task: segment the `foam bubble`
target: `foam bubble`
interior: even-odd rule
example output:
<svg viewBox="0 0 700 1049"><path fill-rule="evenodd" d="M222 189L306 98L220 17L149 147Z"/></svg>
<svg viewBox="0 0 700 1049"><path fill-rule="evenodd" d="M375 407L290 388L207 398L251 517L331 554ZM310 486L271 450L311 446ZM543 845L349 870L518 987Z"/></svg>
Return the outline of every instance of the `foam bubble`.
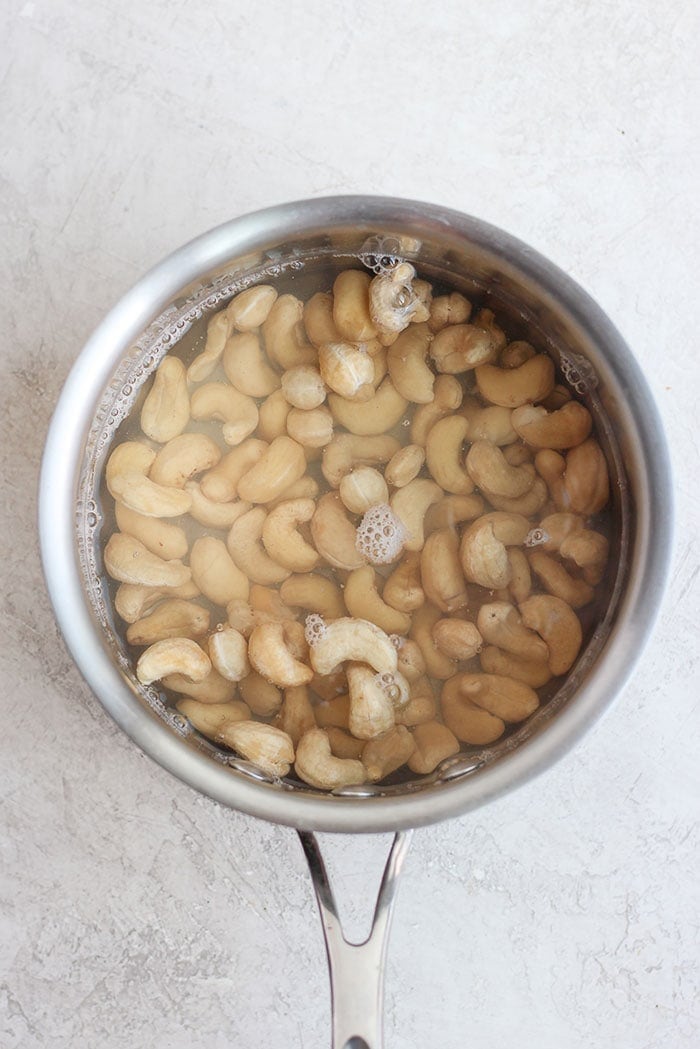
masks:
<svg viewBox="0 0 700 1049"><path fill-rule="evenodd" d="M388 504L381 503L371 507L364 515L357 529L356 548L371 562L377 564L387 564L392 562L402 550L407 534L403 525Z"/></svg>
<svg viewBox="0 0 700 1049"><path fill-rule="evenodd" d="M320 614L312 613L307 616L305 620L305 637L307 644L311 647L318 643L326 636L327 628L324 619Z"/></svg>

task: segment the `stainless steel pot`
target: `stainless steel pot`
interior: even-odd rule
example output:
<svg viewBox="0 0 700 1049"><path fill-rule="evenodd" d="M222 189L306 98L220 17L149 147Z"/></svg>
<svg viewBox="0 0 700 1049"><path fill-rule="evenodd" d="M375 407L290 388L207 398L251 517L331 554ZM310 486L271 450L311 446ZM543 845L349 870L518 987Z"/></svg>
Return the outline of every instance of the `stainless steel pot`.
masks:
<svg viewBox="0 0 700 1049"><path fill-rule="evenodd" d="M302 201L265 210L226 223L185 245L154 268L112 309L85 346L64 387L47 438L40 486L40 532L46 582L64 638L83 676L110 714L143 750L186 783L239 811L295 827L301 832L322 912L334 982L335 1046L356 1049L380 1045L381 977L392 898L408 837L397 833L377 908L375 930L365 946L351 948L343 939L313 831L398 831L465 813L525 781L562 756L601 713L626 680L651 628L663 590L670 552L672 492L668 454L656 409L633 356L607 317L579 286L527 246L494 227L456 212L419 202L360 196ZM393 787L350 788L333 795L269 781L246 763L226 756L189 729L184 719L165 707L159 692L137 684L112 619L99 553L101 471L114 434L161 357L178 342L192 337L198 320L242 288L264 279L295 285L312 269L340 267L358 259L374 267L396 256L417 262L423 274L485 300L552 355L566 378L594 414L611 473L616 528L607 611L591 631L574 671L534 717L499 744L450 759L431 777Z"/></svg>

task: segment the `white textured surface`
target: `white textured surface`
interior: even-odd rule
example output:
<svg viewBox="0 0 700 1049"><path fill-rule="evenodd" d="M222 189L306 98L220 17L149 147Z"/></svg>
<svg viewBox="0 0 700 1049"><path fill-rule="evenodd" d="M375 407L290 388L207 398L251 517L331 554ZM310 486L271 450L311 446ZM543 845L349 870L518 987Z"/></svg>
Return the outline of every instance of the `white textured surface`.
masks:
<svg viewBox="0 0 700 1049"><path fill-rule="evenodd" d="M295 834L222 810L155 767L114 727L80 679L60 641L43 590L34 535L35 488L42 441L55 398L80 346L101 315L143 270L181 242L224 219L268 203L337 192L379 192L430 200L477 214L520 236L572 273L606 309L633 346L663 413L677 465L678 539L672 581L655 636L614 709L568 759L527 787L474 815L417 833L398 904L390 952L387 995L387 1048L694 1049L700 1042L698 1006L698 567L698 167L697 10L693 4L520 2L419 4L164 1L75 4L65 0L5 0L2 17L2 234L3 546L11 551L2 588L2 732L0 736L0 1046L4 1049L130 1049L144 1044L155 1049L313 1049L328 1045L328 1003L321 935ZM343 888L361 899L365 865L378 866L383 840L334 842Z"/></svg>

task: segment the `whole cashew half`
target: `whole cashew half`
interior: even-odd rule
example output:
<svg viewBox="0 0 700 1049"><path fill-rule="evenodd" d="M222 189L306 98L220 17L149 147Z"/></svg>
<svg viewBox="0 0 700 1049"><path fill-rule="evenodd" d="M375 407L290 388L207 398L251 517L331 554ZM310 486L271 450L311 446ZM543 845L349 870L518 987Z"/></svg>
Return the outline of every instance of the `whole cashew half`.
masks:
<svg viewBox="0 0 700 1049"><path fill-rule="evenodd" d="M302 446L288 437L282 436L274 439L257 462L239 479L237 489L239 497L252 503L267 503L277 498L291 485L300 479L306 471L306 460Z"/></svg>
<svg viewBox="0 0 700 1049"><path fill-rule="evenodd" d="M431 534L427 538L421 554L421 576L424 593L429 600L444 612L454 612L468 604L468 598L466 582L460 560L458 535L451 529L442 529Z"/></svg>
<svg viewBox="0 0 700 1049"><path fill-rule="evenodd" d="M359 270L345 270L338 275L333 286L333 322L343 338L353 343L361 343L376 337L377 330L370 314L369 292L371 279L366 272Z"/></svg>
<svg viewBox="0 0 700 1049"><path fill-rule="evenodd" d="M488 496L491 494L502 497L515 498L522 496L532 487L535 479L535 470L530 466L511 466L497 446L489 441L478 440L473 442L466 458L466 467L470 477L475 485Z"/></svg>
<svg viewBox="0 0 700 1049"><path fill-rule="evenodd" d="M154 587L178 587L188 583L192 575L190 568L182 564L180 560L164 560L147 549L141 542L129 535L118 532L112 535L105 546L104 555L105 568L111 577L122 583L131 583Z"/></svg>
<svg viewBox="0 0 700 1049"><path fill-rule="evenodd" d="M271 725L255 721L230 721L224 723L219 732L219 739L270 776L277 778L287 775L294 760L294 747L291 739L286 733Z"/></svg>
<svg viewBox="0 0 700 1049"><path fill-rule="evenodd" d="M281 565L271 558L264 547L262 541L267 512L264 507L256 506L239 518L231 527L226 544L231 558L240 571L255 583L265 585L280 583L291 574L291 569Z"/></svg>
<svg viewBox="0 0 700 1049"><path fill-rule="evenodd" d="M207 333L204 351L192 361L187 371L187 380L191 383L201 382L208 377L217 365L223 353L225 345L231 329L231 323L224 309L211 316L207 323Z"/></svg>
<svg viewBox="0 0 700 1049"><path fill-rule="evenodd" d="M328 398L329 406L336 421L354 434L367 436L384 434L395 426L406 410L408 401L398 393L389 376L382 381L373 397L363 401L354 401L331 393Z"/></svg>
<svg viewBox="0 0 700 1049"><path fill-rule="evenodd" d="M496 511L482 516L466 529L462 537L460 551L461 560L466 579L488 589L498 589L508 587L512 571L508 558L506 547L512 545L522 545L529 531L529 520L524 516Z"/></svg>
<svg viewBox="0 0 700 1049"><path fill-rule="evenodd" d="M394 706L387 692L382 686L378 675L366 664L349 662L346 669L350 699L349 727L352 735L359 739L373 739L383 735L393 727L395 722Z"/></svg>
<svg viewBox="0 0 700 1049"><path fill-rule="evenodd" d="M201 682L212 669L211 661L201 647L194 641L188 638L180 638L176 637L158 641L144 650L136 665L136 676L141 683L146 685L172 674L183 674L192 681Z"/></svg>
<svg viewBox="0 0 700 1049"><path fill-rule="evenodd" d="M366 780L365 767L360 760L336 758L332 753L328 734L321 728L312 728L301 737L296 750L295 769L299 778L309 785L320 789L331 790L362 783Z"/></svg>
<svg viewBox="0 0 700 1049"><path fill-rule="evenodd" d="M477 626L485 641L521 658L537 661L546 661L549 655L547 645L536 632L525 627L516 608L506 602L493 602L481 606L477 618Z"/></svg>
<svg viewBox="0 0 700 1049"><path fill-rule="evenodd" d="M300 650L299 639L294 627L300 627L303 640L303 627L291 621L266 623L255 627L250 636L248 644L248 653L251 664L260 675L277 686L284 688L307 684L313 679L313 671L296 657Z"/></svg>
<svg viewBox="0 0 700 1049"><path fill-rule="evenodd" d="M364 565L349 573L344 590L344 599L348 611L352 617L369 620L387 633L406 634L410 626L411 617L404 612L395 609L383 600L377 588L377 573L372 565Z"/></svg>
<svg viewBox="0 0 700 1049"><path fill-rule="evenodd" d="M155 374L153 384L143 403L140 420L143 433L158 443L164 443L181 434L190 419L190 408L185 366L177 357L166 356L160 364Z"/></svg>
<svg viewBox="0 0 700 1049"><path fill-rule="evenodd" d="M115 514L117 525L120 531L128 534L139 540L150 551L165 560L180 559L187 554L189 544L184 530L178 526L157 518L144 516L116 501L115 506Z"/></svg>
<svg viewBox="0 0 700 1049"><path fill-rule="evenodd" d="M463 416L453 414L440 419L432 426L426 441L426 463L433 478L442 489L453 494L470 494L474 488L474 481L463 465L462 449L470 426Z"/></svg>
<svg viewBox="0 0 700 1049"><path fill-rule="evenodd" d="M238 331L245 332L259 328L266 320L278 296L276 289L272 285L259 284L246 289L240 292L231 300L226 308L226 314L229 321Z"/></svg>
<svg viewBox="0 0 700 1049"><path fill-rule="evenodd" d="M426 362L427 353L433 337L426 323L411 326L401 333L388 350L387 363L389 374L394 387L403 398L414 403L424 404L432 401L435 376Z"/></svg>
<svg viewBox="0 0 700 1049"><path fill-rule="evenodd" d="M415 748L407 763L409 768L418 774L428 774L433 772L442 761L458 753L460 749L460 743L454 734L446 725L436 721L427 721L416 726L413 731L413 739Z"/></svg>
<svg viewBox="0 0 700 1049"><path fill-rule="evenodd" d="M340 664L348 661L365 663L374 668L377 673L394 673L397 669L397 651L385 632L369 621L355 618L343 617L327 624L323 636L310 647L311 664L317 674L327 674Z"/></svg>
<svg viewBox="0 0 700 1049"><path fill-rule="evenodd" d="M182 488L192 477L213 467L220 461L222 453L218 445L209 437L200 433L184 433L167 442L159 451L150 469L149 478L157 484L171 487Z"/></svg>
<svg viewBox="0 0 700 1049"><path fill-rule="evenodd" d="M359 567L366 561L356 546L356 528L348 517L344 506L337 492L327 492L319 501L311 521L311 533L316 550L326 562L334 567L350 571Z"/></svg>
<svg viewBox="0 0 700 1049"><path fill-rule="evenodd" d="M592 426L592 419L588 410L579 402L571 400L557 410L548 412L544 407L528 404L515 409L512 414L512 424L517 433L527 444L538 448L567 449L580 444L589 436Z"/></svg>
<svg viewBox="0 0 700 1049"><path fill-rule="evenodd" d="M549 668L554 676L566 673L576 660L582 643L582 630L580 622L574 611L559 597L548 595L532 595L518 607L524 624L538 633L546 643L549 651Z"/></svg>
<svg viewBox="0 0 700 1049"><path fill-rule="evenodd" d="M424 527L424 521L428 508L442 498L444 490L436 483L426 478L417 478L393 493L390 501L390 505L393 512L399 519L406 530L407 536L405 543L405 549L409 551L417 551L422 549L425 540Z"/></svg>
<svg viewBox="0 0 700 1049"><path fill-rule="evenodd" d="M366 769L368 779L372 782L378 782L405 764L414 752L415 744L413 736L409 730L403 725L397 725L381 738L369 740L364 746L361 753L362 762Z"/></svg>
<svg viewBox="0 0 700 1049"><path fill-rule="evenodd" d="M337 585L325 576L311 572L291 576L281 585L280 594L285 604L319 614L325 619L338 619L347 614L341 590Z"/></svg>
<svg viewBox="0 0 700 1049"><path fill-rule="evenodd" d="M319 367L322 380L334 394L352 401L366 401L373 396L374 388L372 382L374 374L374 366L372 358L363 350L352 344L342 343L323 344L319 349Z"/></svg>
<svg viewBox="0 0 700 1049"><path fill-rule="evenodd" d="M516 408L529 403L535 403L545 399L554 387L555 380L554 363L546 354L537 354L515 368L500 368L491 364L484 364L476 369L476 378L479 391L483 398L490 403L510 408Z"/></svg>
<svg viewBox="0 0 700 1049"><path fill-rule="evenodd" d="M262 527L262 540L268 554L273 561L292 572L302 573L312 571L319 561L319 554L304 538L298 530L299 525L309 522L313 516L316 504L313 499L297 499L280 503L265 516Z"/></svg>
<svg viewBox="0 0 700 1049"><path fill-rule="evenodd" d="M258 423L258 410L254 400L227 383L213 382L205 384L194 391L191 397L190 408L192 418L197 421L215 419L224 422L222 432L224 440L228 445L238 445L255 430Z"/></svg>
<svg viewBox="0 0 700 1049"><path fill-rule="evenodd" d="M117 590L115 597L115 609L120 617L127 623L134 623L157 604L165 597L174 597L181 598L186 600L200 595L200 591L191 579L180 587L148 586L143 584L121 583Z"/></svg>
<svg viewBox="0 0 700 1049"><path fill-rule="evenodd" d="M249 592L249 579L235 564L229 554L225 542L212 536L202 536L194 542L190 556L190 564L193 580L204 595L215 604L223 607L236 598L247 599Z"/></svg>
<svg viewBox="0 0 700 1049"><path fill-rule="evenodd" d="M193 640L203 636L208 632L210 623L210 614L207 609L193 602L176 598L170 598L161 602L146 616L129 625L126 632L127 641L134 646L147 646L159 641L171 638L185 637Z"/></svg>
<svg viewBox="0 0 700 1049"><path fill-rule="evenodd" d="M156 484L146 476L156 457L156 452L137 441L127 441L117 446L111 454L106 465L105 478L108 489L113 498L134 511L148 517L173 517L188 512L191 506L191 496L186 492Z"/></svg>
<svg viewBox="0 0 700 1049"><path fill-rule="evenodd" d="M360 436L342 433L338 435L325 447L322 462L322 473L331 487L338 488L343 477L350 473L356 465L373 465L388 462L400 449L399 441L395 438L387 435L373 436Z"/></svg>
<svg viewBox="0 0 700 1049"><path fill-rule="evenodd" d="M258 332L249 331L234 335L227 341L223 357L223 369L230 383L242 394L253 398L266 397L280 387L280 377L270 365L263 350Z"/></svg>

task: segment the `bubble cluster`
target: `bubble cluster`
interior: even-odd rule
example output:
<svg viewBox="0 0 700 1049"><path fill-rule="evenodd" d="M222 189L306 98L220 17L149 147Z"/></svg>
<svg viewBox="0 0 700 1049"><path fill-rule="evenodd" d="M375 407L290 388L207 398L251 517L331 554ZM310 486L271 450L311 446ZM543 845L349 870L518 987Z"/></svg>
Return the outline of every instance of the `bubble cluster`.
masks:
<svg viewBox="0 0 700 1049"><path fill-rule="evenodd" d="M373 564L387 564L392 562L402 550L406 535L406 530L388 504L382 503L371 507L364 515L357 529L356 548Z"/></svg>
<svg viewBox="0 0 700 1049"><path fill-rule="evenodd" d="M524 547L531 548L541 545L548 541L550 538L549 534L542 528L533 528L527 535L524 541Z"/></svg>
<svg viewBox="0 0 700 1049"><path fill-rule="evenodd" d="M327 633L327 628L324 619L320 614L312 613L307 616L305 620L305 628L304 633L307 644L311 647L323 640Z"/></svg>

